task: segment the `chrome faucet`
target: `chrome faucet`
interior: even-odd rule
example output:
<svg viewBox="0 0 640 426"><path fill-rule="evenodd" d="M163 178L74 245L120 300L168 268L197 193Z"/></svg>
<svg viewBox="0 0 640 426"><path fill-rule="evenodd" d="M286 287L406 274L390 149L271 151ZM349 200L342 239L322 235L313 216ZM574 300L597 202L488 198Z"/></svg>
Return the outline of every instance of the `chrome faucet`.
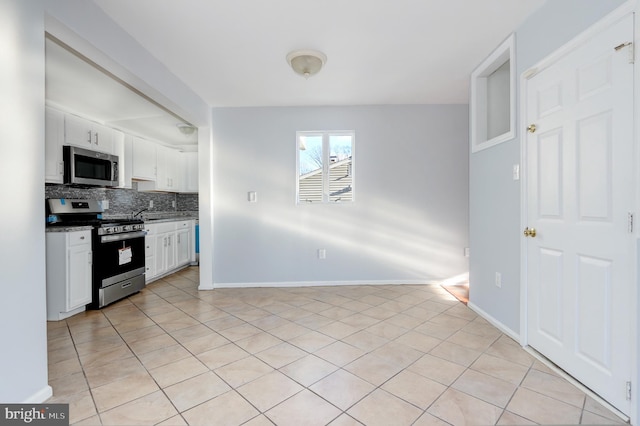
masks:
<svg viewBox="0 0 640 426"><path fill-rule="evenodd" d="M148 208L144 208L133 215L133 218L135 218L140 215L145 211L148 211Z"/></svg>

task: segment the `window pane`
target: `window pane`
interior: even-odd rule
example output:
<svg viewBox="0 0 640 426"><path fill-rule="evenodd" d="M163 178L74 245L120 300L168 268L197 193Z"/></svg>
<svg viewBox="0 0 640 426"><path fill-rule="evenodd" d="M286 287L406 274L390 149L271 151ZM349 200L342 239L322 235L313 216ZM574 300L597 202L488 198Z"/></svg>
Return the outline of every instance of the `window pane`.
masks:
<svg viewBox="0 0 640 426"><path fill-rule="evenodd" d="M329 201L336 202L353 201L353 190L352 186L353 182L352 156L353 142L351 135L330 135L329 140L329 148L330 152L329 161Z"/></svg>
<svg viewBox="0 0 640 426"><path fill-rule="evenodd" d="M323 140L322 135L304 135L299 138L298 144L299 154L299 201L304 202L323 202L323 175L322 171L323 159Z"/></svg>

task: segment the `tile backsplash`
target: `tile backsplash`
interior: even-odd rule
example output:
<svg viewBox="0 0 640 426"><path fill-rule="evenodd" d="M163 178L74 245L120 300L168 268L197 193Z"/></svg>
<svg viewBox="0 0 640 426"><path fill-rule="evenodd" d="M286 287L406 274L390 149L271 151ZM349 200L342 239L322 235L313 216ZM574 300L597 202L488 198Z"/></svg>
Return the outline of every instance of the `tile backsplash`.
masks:
<svg viewBox="0 0 640 426"><path fill-rule="evenodd" d="M62 185L47 184L45 188L45 198L69 198L105 200L109 201L109 208L104 213L112 215L129 215L144 209L148 209L147 213L171 213L187 211L198 212L198 194L181 194L157 192L139 192L137 182L133 182L132 189L108 188L81 188ZM153 203L153 208L149 208L151 199ZM175 207L172 206L175 201Z"/></svg>

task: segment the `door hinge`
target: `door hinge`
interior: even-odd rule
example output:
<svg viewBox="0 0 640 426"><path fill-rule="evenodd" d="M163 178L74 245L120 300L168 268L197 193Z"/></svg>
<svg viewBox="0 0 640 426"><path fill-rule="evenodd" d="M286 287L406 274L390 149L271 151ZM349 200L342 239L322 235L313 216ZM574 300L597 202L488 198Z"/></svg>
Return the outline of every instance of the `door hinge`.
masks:
<svg viewBox="0 0 640 426"><path fill-rule="evenodd" d="M627 43L622 43L615 47L614 48L615 51L619 51L626 47L628 47L628 58L629 64L634 64L635 55L634 52L634 46L633 42L625 42Z"/></svg>
<svg viewBox="0 0 640 426"><path fill-rule="evenodd" d="M626 400L630 401L632 398L632 383L631 381L627 381L626 384Z"/></svg>
<svg viewBox="0 0 640 426"><path fill-rule="evenodd" d="M634 229L634 214L632 213L628 213L628 233L633 233Z"/></svg>

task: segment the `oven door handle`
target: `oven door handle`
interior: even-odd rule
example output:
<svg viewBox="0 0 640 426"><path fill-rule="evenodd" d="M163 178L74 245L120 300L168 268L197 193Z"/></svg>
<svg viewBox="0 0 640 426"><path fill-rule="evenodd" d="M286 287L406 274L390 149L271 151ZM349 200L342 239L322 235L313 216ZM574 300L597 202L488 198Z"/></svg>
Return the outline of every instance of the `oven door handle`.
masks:
<svg viewBox="0 0 640 426"><path fill-rule="evenodd" d="M133 232L128 232L117 234L109 235L105 235L100 237L100 242L105 243L117 241L129 240L130 239L143 237L146 235L146 231L137 231Z"/></svg>

